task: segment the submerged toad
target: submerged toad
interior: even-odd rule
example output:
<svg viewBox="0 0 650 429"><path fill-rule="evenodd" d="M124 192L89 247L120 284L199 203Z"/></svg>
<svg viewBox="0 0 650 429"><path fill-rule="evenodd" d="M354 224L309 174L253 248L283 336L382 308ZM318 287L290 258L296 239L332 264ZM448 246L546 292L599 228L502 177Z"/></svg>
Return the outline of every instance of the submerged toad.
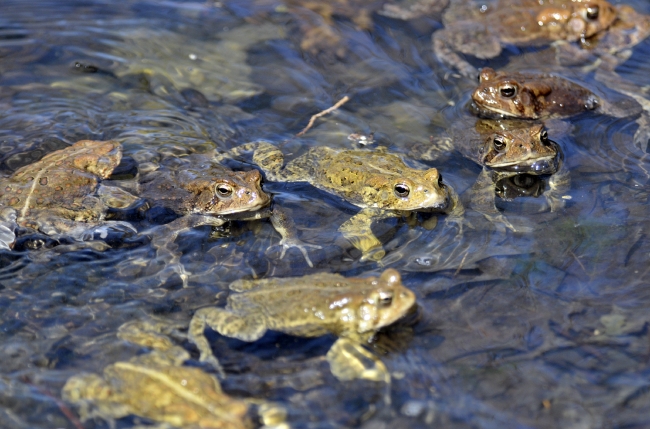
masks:
<svg viewBox="0 0 650 429"><path fill-rule="evenodd" d="M637 122L639 126L635 134L634 143L643 148L650 136L648 113L650 109L650 102L643 100L641 105L636 101L639 97L630 97L617 94L610 95L619 99L614 103L596 95L586 88L563 77L551 74L494 71L490 68L484 68L479 75L479 85L472 95L472 100L480 116L529 119L566 118L587 111L594 111L616 117L638 117Z"/></svg>
<svg viewBox="0 0 650 429"><path fill-rule="evenodd" d="M109 207L124 208L135 202L137 198L118 188L113 188L102 184L101 180L109 177L122 158L122 148L116 141L98 141L82 140L64 149L50 153L35 163L22 167L9 177L0 180L0 205L3 221L3 232L0 248L11 248L15 237L14 231L17 226L30 228L51 236L64 235L79 240L91 240L95 233L100 233L103 238L109 228L136 232L129 223L106 220L106 213Z"/></svg>
<svg viewBox="0 0 650 429"><path fill-rule="evenodd" d="M203 332L207 326L223 335L246 341L255 341L263 336L268 329L303 337L314 337L331 333L357 343L369 342L378 330L395 322L406 314L415 304L415 294L402 285L399 273L393 269L387 269L379 277L359 278L346 278L338 274L322 273L295 278L273 278L249 281L241 280L231 284L230 289L238 294L229 295L226 308L202 308L195 313L190 324L188 337L199 349L202 361L208 361L219 367ZM334 355L333 360L339 363L346 360Z"/></svg>
<svg viewBox="0 0 650 429"><path fill-rule="evenodd" d="M282 236L280 243L284 251L291 247L297 247L303 254L308 264L312 266L305 247L319 248L319 246L303 244L297 237L295 229L280 208L271 208L271 198L261 189L261 174L256 170L236 172L217 164L207 155L193 154L189 156L166 158L158 169L144 174L139 181L139 194L148 202L151 211L178 217L171 222L153 229L152 234L152 244L157 249L158 259L165 263L168 273L177 272L185 284L188 277L179 261L179 255L175 252L173 243L181 232L191 228L203 225L219 226L230 220L246 220L270 218L274 227Z"/></svg>
<svg viewBox="0 0 650 429"><path fill-rule="evenodd" d="M439 14L446 5L448 0L421 0L417 1L407 0L340 0L328 2L309 0L283 0L284 6L273 5L274 11L285 10L292 15L302 34L300 45L301 49L313 55L324 53L344 57L346 53L346 44L351 42L345 40L343 31L337 27L335 21L339 18L351 21L359 29L365 31L372 30L374 23L373 17L374 13L400 19L410 19L425 15ZM268 7L268 2L262 1L261 8Z"/></svg>
<svg viewBox="0 0 650 429"><path fill-rule="evenodd" d="M160 168L142 175L139 181L139 194L148 201L151 207L164 209L178 216L197 214L206 215L227 215L245 212L252 212L270 205L271 199L261 188L261 174L256 170L245 172L235 172L212 162L207 156L196 154L166 159Z"/></svg>
<svg viewBox="0 0 650 429"><path fill-rule="evenodd" d="M183 362L189 358L189 354L181 347L173 347L166 350L157 350L149 354L138 356L126 362L117 362L105 368L102 377L96 374L84 373L71 377L62 389L62 398L79 406L82 420L98 417L112 419L135 415L179 427L197 429L250 429L255 427L249 415L251 404L247 401L231 397L222 391L219 381L213 376L195 367L182 366ZM287 427L283 425L275 427Z"/></svg>
<svg viewBox="0 0 650 429"><path fill-rule="evenodd" d="M566 190L568 183L568 174L561 169L561 153L557 144L548 138L548 134L543 124L519 120L477 120L473 128L461 120L450 131L451 137L431 147L419 155L422 159L437 159L440 155L440 146L449 147L449 142L465 156L483 167L481 174L472 189L471 206L491 220L515 229L497 210L494 203L496 184L506 178L523 174L534 175L551 175L549 181L550 190L545 194L552 211L557 210L563 206L561 195Z"/></svg>
<svg viewBox="0 0 650 429"><path fill-rule="evenodd" d="M338 196L362 209L359 213L341 226L339 230L358 248L362 251L362 259L381 259L384 254L381 244L371 231L371 225L373 221L391 217L400 217L416 212L434 211L451 213L455 216L460 216L462 209L452 188L444 183L437 169L420 170L408 167L400 156L383 151L351 150L317 147L311 149L305 154L291 161L284 166L284 156L278 148L267 142L256 142L243 145L223 155L222 158L241 155L253 150L253 160L263 171L269 180L284 182L307 182L317 188Z"/></svg>
<svg viewBox="0 0 650 429"><path fill-rule="evenodd" d="M548 45L555 41L583 42L607 30L616 20L617 10L605 0L552 0L541 2L537 0L489 0L485 1L467 0L452 1L443 16L444 29L434 32L432 39L434 52L439 60L457 70L465 77L475 78L477 70L458 54L470 55L480 59L487 59L499 56L504 45L527 46L539 46Z"/></svg>

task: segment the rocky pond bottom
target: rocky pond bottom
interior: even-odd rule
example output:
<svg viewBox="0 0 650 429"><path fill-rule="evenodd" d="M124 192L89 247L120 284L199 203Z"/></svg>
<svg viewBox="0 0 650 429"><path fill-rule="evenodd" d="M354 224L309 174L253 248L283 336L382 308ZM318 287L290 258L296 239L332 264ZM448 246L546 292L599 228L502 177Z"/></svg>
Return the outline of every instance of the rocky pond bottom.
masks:
<svg viewBox="0 0 650 429"><path fill-rule="evenodd" d="M341 1L324 8L307 1L37 1L0 3L0 428L126 428L143 427L222 428L505 428L642 428L650 425L650 302L649 129L650 5L640 0L622 4L569 2L560 15L521 0L467 1ZM515 28L532 15L546 25L538 33ZM557 113L556 105L576 107Z"/></svg>

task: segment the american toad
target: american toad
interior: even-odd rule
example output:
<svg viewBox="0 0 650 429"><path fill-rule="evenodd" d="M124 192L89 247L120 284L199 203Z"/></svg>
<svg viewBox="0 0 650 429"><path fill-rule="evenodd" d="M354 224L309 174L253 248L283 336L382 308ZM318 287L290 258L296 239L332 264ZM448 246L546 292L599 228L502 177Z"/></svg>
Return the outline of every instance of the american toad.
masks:
<svg viewBox="0 0 650 429"><path fill-rule="evenodd" d="M512 72L497 72L490 68L483 68L479 75L479 86L472 94L472 99L478 108L487 112L504 117L527 119L535 119L557 117L567 117L583 112L597 109L601 104L601 100L589 90L578 84L554 75Z"/></svg>
<svg viewBox="0 0 650 429"><path fill-rule="evenodd" d="M283 248L282 257L287 248L298 247L311 267L312 265L306 251L306 247L320 248L320 246L303 244L298 238L293 224L278 207L271 208L271 198L261 188L261 175L258 170L244 171L233 171L215 163L208 155L193 154L186 156L166 158L155 170L143 174L139 181L139 194L150 204L150 210L158 212L163 211L178 218L169 223L155 228L151 231L153 246L157 249L158 259L167 265L167 274L178 273L185 285L188 275L181 265L173 244L179 234L187 229L203 225L222 226L226 221L270 218L274 227L282 236L280 243Z"/></svg>
<svg viewBox="0 0 650 429"><path fill-rule="evenodd" d="M222 391L220 384L216 377L195 367L182 366L183 362L189 358L189 354L180 347L174 347L164 351L156 350L149 354L139 356L124 362L117 362L105 368L102 376L90 373L84 373L71 377L63 387L62 395L65 400L80 406L80 413L82 420L97 417L112 419L135 415L179 427L195 429L251 429L255 427L249 415L251 402L231 397ZM273 425L277 428L286 428L286 425Z"/></svg>
<svg viewBox="0 0 650 429"><path fill-rule="evenodd" d="M188 338L196 344L201 354L201 360L210 362L218 368L218 363L204 334L205 327L210 327L223 335L246 341L255 341L263 336L268 329L303 337L314 337L332 333L354 343L368 342L379 329L394 323L414 307L416 298L412 292L402 285L399 273L393 269L387 269L379 277L357 278L346 278L338 274L322 273L295 278L272 278L251 281L241 280L231 284L230 289L236 293L229 296L226 308L202 308L195 313L190 324ZM327 356L334 373L350 373L341 367L348 360L339 353L349 353L349 342L338 346ZM380 378L388 376L384 373Z"/></svg>
<svg viewBox="0 0 650 429"><path fill-rule="evenodd" d="M284 165L284 156L278 148L267 142L256 142L237 147L221 157L238 156L253 150L253 161L263 170L268 180L283 182L307 182L317 188L340 197L346 201L361 208L360 212L338 229L362 252L362 259L380 260L385 253L380 242L370 230L373 221L391 217L405 216L417 212L431 211L452 213L454 218L462 214L462 209L452 188L444 183L437 169L420 170L408 167L400 156L381 150L376 151L335 149L327 147L314 147L305 154Z"/></svg>
<svg viewBox="0 0 650 429"><path fill-rule="evenodd" d="M477 70L458 54L470 55L480 59L489 59L499 56L504 45L527 46L539 46L548 45L556 41L583 42L607 30L616 20L617 10L605 0L551 0L543 2L536 0L517 0L513 1L497 0L479 1L473 0L453 1L443 15L444 29L434 32L432 39L434 52L439 60L457 70L465 77L475 78Z"/></svg>
<svg viewBox="0 0 650 429"><path fill-rule="evenodd" d="M20 168L9 177L0 180L0 203L3 221L2 225L3 233L0 248L12 248L15 237L14 232L17 226L30 228L52 236L64 235L79 240L91 240L98 231L105 238L108 227L135 232L134 228L129 223L106 220L106 213L109 207L124 208L135 202L137 198L120 189L103 185L101 181L109 177L122 158L122 148L117 142L82 140L64 149L50 153L37 162Z"/></svg>
<svg viewBox="0 0 650 429"><path fill-rule="evenodd" d="M483 167L481 174L472 188L471 206L492 221L516 230L497 210L494 202L497 183L506 178L523 174L532 175L551 175L549 182L550 189L545 195L553 211L563 207L562 195L568 186L568 175L561 167L561 153L557 144L548 138L548 134L543 124L520 120L487 120L483 119L475 122L474 126L469 125L468 120L460 120L449 132L450 136L420 152L419 157L428 160L440 159L442 148L454 147L465 156ZM414 149L413 155L418 157L418 150Z"/></svg>

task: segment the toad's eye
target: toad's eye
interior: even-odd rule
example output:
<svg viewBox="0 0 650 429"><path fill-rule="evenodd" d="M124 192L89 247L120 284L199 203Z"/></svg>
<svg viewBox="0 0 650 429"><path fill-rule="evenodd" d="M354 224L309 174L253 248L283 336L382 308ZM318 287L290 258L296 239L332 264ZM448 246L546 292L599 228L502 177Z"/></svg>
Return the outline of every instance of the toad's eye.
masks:
<svg viewBox="0 0 650 429"><path fill-rule="evenodd" d="M444 186L443 181L442 175L440 173L438 177L438 182L437 182L439 187L443 187Z"/></svg>
<svg viewBox="0 0 650 429"><path fill-rule="evenodd" d="M231 196L233 192L233 188L229 185L225 184L217 184L215 189L216 191L217 196L221 198L227 198Z"/></svg>
<svg viewBox="0 0 650 429"><path fill-rule="evenodd" d="M516 94L516 89L514 86L510 85L506 85L500 88L500 93L503 97L507 98L511 98L515 96Z"/></svg>
<svg viewBox="0 0 650 429"><path fill-rule="evenodd" d="M393 298L393 294L392 292L380 291L379 294L378 300L378 304L383 307L387 307L391 305L392 303Z"/></svg>
<svg viewBox="0 0 650 429"><path fill-rule="evenodd" d="M594 20L598 19L599 15L599 7L597 6L588 6L586 12L586 17L590 20Z"/></svg>
<svg viewBox="0 0 650 429"><path fill-rule="evenodd" d="M404 184L396 184L394 188L394 192L396 196L403 198L407 197L409 195L410 191L410 190L408 186Z"/></svg>
<svg viewBox="0 0 650 429"><path fill-rule="evenodd" d="M493 144L496 150L498 151L502 151L506 147L506 143L504 137L502 136L496 136L493 141Z"/></svg>
<svg viewBox="0 0 650 429"><path fill-rule="evenodd" d="M518 187L524 189L529 189L533 186L534 186L536 182L536 178L533 177L527 174L519 174L521 175L516 175L513 179L513 183Z"/></svg>
<svg viewBox="0 0 650 429"><path fill-rule="evenodd" d="M549 143L548 135L546 130L544 130L540 135L540 139L542 143L546 145L547 144Z"/></svg>

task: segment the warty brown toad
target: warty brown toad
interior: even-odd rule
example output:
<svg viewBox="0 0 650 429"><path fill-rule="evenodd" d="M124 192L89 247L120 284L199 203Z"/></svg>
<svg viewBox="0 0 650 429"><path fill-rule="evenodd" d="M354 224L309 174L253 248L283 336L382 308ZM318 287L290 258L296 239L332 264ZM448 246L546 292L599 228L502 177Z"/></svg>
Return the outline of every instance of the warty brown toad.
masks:
<svg viewBox="0 0 650 429"><path fill-rule="evenodd" d="M378 330L396 322L415 306L415 294L402 285L400 274L395 269L387 269L379 277L347 278L337 274L321 273L298 277L255 280L241 280L230 284L231 293L226 308L202 308L195 313L190 324L188 337L199 349L202 361L210 362L218 369L219 365L204 334L204 330L209 327L226 336L246 341L257 341L268 329L303 337L314 337L331 333L354 343L368 343ZM350 373L339 367L347 360L335 351L345 352L349 346L334 348L328 356L334 372Z"/></svg>
<svg viewBox="0 0 650 429"><path fill-rule="evenodd" d="M478 70L458 54L471 55L480 59L489 59L499 56L504 45L527 46L539 46L548 45L555 41L582 42L607 30L616 20L617 10L605 0L550 0L542 2L535 0L490 0L486 1L466 0L452 1L443 16L444 29L432 33L433 51L439 60L457 70L465 77L475 78Z"/></svg>
<svg viewBox="0 0 650 429"><path fill-rule="evenodd" d="M82 140L66 148L48 154L38 161L18 169L10 176L0 180L0 205L3 221L3 238L0 242L0 248L12 248L15 237L14 231L18 226L29 228L53 236L65 235L78 240L90 240L98 231L104 238L109 227L134 232L134 228L126 222L106 220L106 213L109 207L126 208L138 199L124 190L103 185L101 181L109 177L122 158L122 149L119 143L112 141L100 141Z"/></svg>

